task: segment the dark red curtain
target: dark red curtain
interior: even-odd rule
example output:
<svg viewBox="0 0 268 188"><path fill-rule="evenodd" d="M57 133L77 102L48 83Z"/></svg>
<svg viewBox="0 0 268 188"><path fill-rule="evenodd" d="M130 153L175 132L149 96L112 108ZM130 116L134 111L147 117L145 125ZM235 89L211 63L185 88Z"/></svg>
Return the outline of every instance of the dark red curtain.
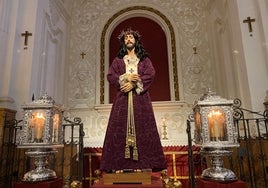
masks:
<svg viewBox="0 0 268 188"><path fill-rule="evenodd" d="M110 64L117 55L119 48L119 43L118 36L121 32L123 30L130 27L131 28L138 31L142 35L141 40L146 50L147 51L156 71L156 76L154 81L149 91L151 96L152 101L170 101L169 74L168 60L167 43L166 36L160 25L159 25L154 21L148 18L142 17L134 17L123 21L114 29L110 38L110 48L109 46L110 54L109 58ZM115 96L115 92L116 92L114 88L110 87L110 91L109 100L111 104Z"/></svg>

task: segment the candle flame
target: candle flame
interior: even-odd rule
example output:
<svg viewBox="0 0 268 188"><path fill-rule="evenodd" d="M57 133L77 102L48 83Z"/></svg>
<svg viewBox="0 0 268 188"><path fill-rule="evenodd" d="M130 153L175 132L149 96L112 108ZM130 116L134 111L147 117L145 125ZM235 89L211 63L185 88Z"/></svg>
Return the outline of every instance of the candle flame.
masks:
<svg viewBox="0 0 268 188"><path fill-rule="evenodd" d="M208 123L210 132L210 136L213 142L214 141L223 140L224 138L224 128L225 122L224 113L220 110L212 110L208 115Z"/></svg>
<svg viewBox="0 0 268 188"><path fill-rule="evenodd" d="M43 114L38 112L36 115L36 118L40 118L45 119L44 115Z"/></svg>
<svg viewBox="0 0 268 188"><path fill-rule="evenodd" d="M37 113L34 120L35 128L35 140L36 138L37 142L41 142L40 139L42 139L43 135L44 128L45 124L44 125L45 121L45 118L43 114L44 113Z"/></svg>
<svg viewBox="0 0 268 188"><path fill-rule="evenodd" d="M222 114L222 112L218 110L212 110L208 115L209 118L213 116L221 116Z"/></svg>

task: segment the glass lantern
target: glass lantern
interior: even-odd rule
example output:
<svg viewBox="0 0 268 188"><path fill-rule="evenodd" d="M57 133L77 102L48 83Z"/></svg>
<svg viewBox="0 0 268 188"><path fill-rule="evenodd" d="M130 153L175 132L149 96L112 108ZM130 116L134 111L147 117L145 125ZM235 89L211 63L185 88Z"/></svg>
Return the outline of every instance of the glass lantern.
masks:
<svg viewBox="0 0 268 188"><path fill-rule="evenodd" d="M63 133L62 126L63 108L61 105L57 105L53 99L45 93L39 100L35 100L30 103L22 105L24 117L23 130L19 138L20 138L18 148L24 148L28 149L25 154L30 157L34 159L35 169L28 172L24 175L23 181L35 182L39 181L43 181L57 178L55 171L51 169L47 168L48 164L48 157L57 153L57 148L63 148Z"/></svg>
<svg viewBox="0 0 268 188"><path fill-rule="evenodd" d="M233 181L238 180L234 173L230 170L223 167L223 157L227 156L232 154L232 148L239 147L237 140L237 131L234 125L233 120L233 101L221 98L215 93L210 90L195 103L193 107L194 118L195 122L195 133L194 138L196 145L201 146L201 153L210 157L211 157L211 168L205 169L202 173L201 178L214 181Z"/></svg>

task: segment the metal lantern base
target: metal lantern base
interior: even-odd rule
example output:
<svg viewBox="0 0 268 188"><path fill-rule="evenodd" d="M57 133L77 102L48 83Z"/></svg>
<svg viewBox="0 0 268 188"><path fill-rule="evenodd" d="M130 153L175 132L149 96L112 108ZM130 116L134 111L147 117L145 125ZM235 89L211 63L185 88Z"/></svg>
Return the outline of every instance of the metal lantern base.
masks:
<svg viewBox="0 0 268 188"><path fill-rule="evenodd" d="M30 182L36 182L43 181L52 180L57 178L55 171L54 171L50 169L34 169L36 170L32 170L28 172L24 175L23 181Z"/></svg>
<svg viewBox="0 0 268 188"><path fill-rule="evenodd" d="M212 167L212 168L205 169L202 173L201 178L207 180L211 181L224 182L229 182L236 181L238 180L236 176L233 171L230 170L225 168L216 168Z"/></svg>
<svg viewBox="0 0 268 188"><path fill-rule="evenodd" d="M48 165L48 156L51 155L55 154L57 151L57 150L51 148L47 149L35 148L27 151L26 154L27 155L33 158L34 158L35 169L28 172L24 175L23 181L28 182L35 182L51 180L57 178L55 171L50 169L46 168Z"/></svg>
<svg viewBox="0 0 268 188"><path fill-rule="evenodd" d="M228 182L237 181L238 179L234 173L234 172L230 170L223 167L223 157L226 156L233 154L229 148L202 148L201 152L206 155L212 157L210 163L211 161L211 167L204 170L203 171L201 177L203 179L210 181L224 182Z"/></svg>

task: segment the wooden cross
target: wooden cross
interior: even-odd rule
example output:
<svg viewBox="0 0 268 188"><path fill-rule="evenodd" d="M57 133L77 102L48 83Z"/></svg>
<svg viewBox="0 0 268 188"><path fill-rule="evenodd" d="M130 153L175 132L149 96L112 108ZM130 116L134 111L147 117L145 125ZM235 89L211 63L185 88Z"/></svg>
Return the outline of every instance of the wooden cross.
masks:
<svg viewBox="0 0 268 188"><path fill-rule="evenodd" d="M193 48L194 54L197 54L197 47L195 45Z"/></svg>
<svg viewBox="0 0 268 188"><path fill-rule="evenodd" d="M129 72L132 73L135 71L131 68L130 70L129 68Z"/></svg>
<svg viewBox="0 0 268 188"><path fill-rule="evenodd" d="M83 52L80 54L81 56L83 60L85 55L87 55Z"/></svg>
<svg viewBox="0 0 268 188"><path fill-rule="evenodd" d="M28 44L28 37L33 35L31 34L33 33L31 33L27 31L24 32L26 33L22 33L21 36L25 37L24 42L24 46L27 46Z"/></svg>
<svg viewBox="0 0 268 188"><path fill-rule="evenodd" d="M251 19L250 17L247 17L247 19L243 20L243 23L247 23L249 28L249 32L252 32L253 31L252 26L252 22L255 22L255 19Z"/></svg>

